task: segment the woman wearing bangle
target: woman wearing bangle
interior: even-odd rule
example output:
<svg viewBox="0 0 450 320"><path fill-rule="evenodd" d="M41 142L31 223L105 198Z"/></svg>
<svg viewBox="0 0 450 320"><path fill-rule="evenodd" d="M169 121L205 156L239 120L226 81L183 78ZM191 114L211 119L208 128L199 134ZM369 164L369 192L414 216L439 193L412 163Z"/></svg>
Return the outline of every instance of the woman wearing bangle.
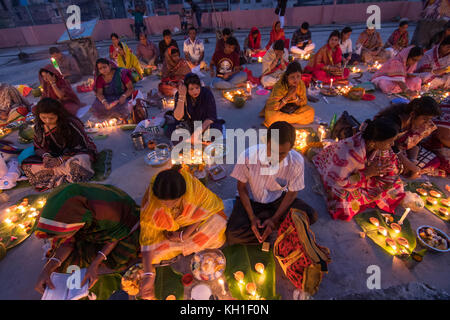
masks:
<svg viewBox="0 0 450 320"><path fill-rule="evenodd" d="M175 96L175 108L173 114L176 121L175 123L169 124L166 133L170 138L173 131L183 122L192 135L192 139L194 139L194 121L201 121L202 125L201 132L196 132L195 135L199 135L210 128L217 129L222 131L222 125L224 121L217 118L217 113L215 99L213 93L207 87L202 87L200 79L196 74L190 73L184 78L184 83L180 83L179 86L178 91Z"/></svg>
<svg viewBox="0 0 450 320"><path fill-rule="evenodd" d="M311 106L307 105L306 90L305 84L301 79L302 68L298 62L291 62L282 77L275 85L267 101L264 109L261 114L264 112L265 120L264 125L269 128L272 123L279 121L285 121L292 124L308 124L313 122L314 118L314 110Z"/></svg>
<svg viewBox="0 0 450 320"><path fill-rule="evenodd" d="M76 115L79 108L80 108L85 104L82 104L77 96L73 90L69 82L65 80L59 72L52 65L48 65L39 70L39 79L43 90L42 94L42 98L51 98L60 101L66 110L73 115Z"/></svg>
<svg viewBox="0 0 450 320"><path fill-rule="evenodd" d="M94 116L99 120L106 120L113 118L127 119L129 115L128 101L129 101L134 90L130 70L117 67L114 63L102 58L99 58L96 63L96 79L95 81L96 99L93 104L91 110Z"/></svg>
<svg viewBox="0 0 450 320"><path fill-rule="evenodd" d="M181 254L185 256L210 248L219 248L225 243L226 218L222 200L209 190L186 170L180 170L177 166L171 169L162 171L153 179L144 196L141 208L141 234L140 239L144 272L149 273L155 273L155 265L164 260L169 260ZM150 275L141 280L141 296L145 299L154 299L154 276Z"/></svg>
<svg viewBox="0 0 450 320"><path fill-rule="evenodd" d="M81 285L88 281L91 288L95 283L100 273L121 272L138 260L139 250L139 208L132 198L120 189L108 185L92 184L70 184L50 194L39 219L36 234L38 238L51 240L52 247L46 255L50 258L41 273L34 288L42 294L46 287L53 287L50 277L53 271L67 273L67 267L73 265L88 269Z"/></svg>
<svg viewBox="0 0 450 320"><path fill-rule="evenodd" d="M50 98L44 98L35 106L36 122L34 129L34 155L27 158L22 162L22 169L32 185L38 190L41 191L56 187L63 183L68 183L88 181L94 174L92 163L95 159L97 154L96 146L86 133L82 122L77 118L69 114L58 101Z"/></svg>

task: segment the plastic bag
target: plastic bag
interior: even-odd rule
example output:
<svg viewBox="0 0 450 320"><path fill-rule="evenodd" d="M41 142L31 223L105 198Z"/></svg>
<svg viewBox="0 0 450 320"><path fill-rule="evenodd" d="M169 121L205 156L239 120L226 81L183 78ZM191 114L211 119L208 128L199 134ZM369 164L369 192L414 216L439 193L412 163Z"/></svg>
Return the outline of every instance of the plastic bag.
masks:
<svg viewBox="0 0 450 320"><path fill-rule="evenodd" d="M411 191L405 191L406 195L401 204L404 208L410 208L411 210L416 212L421 210L425 206L424 202L418 194L410 192Z"/></svg>

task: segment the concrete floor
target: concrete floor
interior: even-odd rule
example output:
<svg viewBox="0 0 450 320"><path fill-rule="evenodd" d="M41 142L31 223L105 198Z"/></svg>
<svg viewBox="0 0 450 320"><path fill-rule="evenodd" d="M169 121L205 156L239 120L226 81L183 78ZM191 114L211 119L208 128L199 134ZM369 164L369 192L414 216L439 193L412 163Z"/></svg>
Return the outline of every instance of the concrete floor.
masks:
<svg viewBox="0 0 450 320"><path fill-rule="evenodd" d="M369 275L366 272L368 266L377 264L381 269L381 289L413 282L422 282L441 290L450 291L450 279L447 274L450 263L450 255L428 253L423 261L413 269L409 269L398 259L390 256L368 239L362 239L359 235L360 229L355 222L333 221L327 211L325 200L311 189L316 184L317 174L312 164L306 161L305 176L306 188L299 193L299 197L315 208L319 215L319 219L312 227L318 243L331 249L332 260L315 299L331 299L361 293L370 295L366 282ZM96 141L99 150L106 148L113 148L112 173L104 183L111 184L121 188L127 192L139 203L152 176L164 168L151 168L144 163L145 151L134 151L128 132L117 129L110 131L108 139ZM9 251L5 259L0 262L0 299L40 299L40 295L32 289L43 264L42 257L41 241L32 236L21 245ZM35 61L22 65L15 57L18 52L15 48L0 50L0 65L2 69L0 81L15 84L31 84L38 81L37 77L38 69L49 62L46 52L47 46L21 49L40 58ZM392 98L377 92L375 101L367 102L355 102L342 97L328 98L329 105L322 98L319 102L310 104L315 108L317 120L329 122L334 114L340 115L345 109L360 121L370 118L389 103ZM261 119L258 114L268 96L255 96L248 101L243 109L237 110L233 105L222 98L220 92L215 92L218 115L226 120L226 128L261 128ZM423 224L435 226L449 234L449 225L429 213L424 211L417 213L411 213L408 217L414 229ZM209 182L208 187L223 199L234 198L236 190L236 181L228 177L220 182ZM312 27L313 40L318 48L326 43L330 31L344 27L334 25ZM277 275L277 292L285 299L292 299L293 287L278 266ZM29 188L7 191L10 201L2 205L2 209L34 191ZM138 88L146 93L157 86L158 80L154 75L138 83ZM205 44L207 62L211 58L215 44L215 34L201 34L202 39L209 38L209 43ZM380 33L385 42L395 27L397 23L384 23ZM100 56L106 56L109 42L104 41L97 44ZM353 29L352 39L354 44L360 32L364 29L364 25L352 25ZM79 94L82 101L90 104L94 99L94 93ZM249 30L237 30L236 35L241 45ZM246 66L258 76L261 72L259 63ZM263 29L262 45L269 39L269 29ZM285 35L290 38L295 29L288 28ZM135 50L136 40L126 41ZM182 36L176 36L179 46L182 47ZM434 179L441 187L445 184L444 180ZM210 78L207 74L203 81L209 86ZM402 298L392 294L384 298L391 299ZM231 172L233 166L227 165L227 174ZM413 33L415 26L410 26L410 37ZM183 262L180 271L187 271ZM363 79L369 79L371 74L366 74ZM15 133L10 139L16 141ZM153 41L158 39L152 36ZM421 297L419 293L415 297Z"/></svg>

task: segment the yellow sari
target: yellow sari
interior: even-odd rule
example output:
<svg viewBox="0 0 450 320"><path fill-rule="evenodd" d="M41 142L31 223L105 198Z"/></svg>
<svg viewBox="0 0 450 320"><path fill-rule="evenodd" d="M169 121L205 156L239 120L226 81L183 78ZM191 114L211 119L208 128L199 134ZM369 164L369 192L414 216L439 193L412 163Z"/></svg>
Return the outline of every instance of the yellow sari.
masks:
<svg viewBox="0 0 450 320"><path fill-rule="evenodd" d="M291 114L288 114L275 109L278 105L281 99L282 99L288 94L288 86L283 83L281 78L275 85L266 103L264 111L265 113L265 118L264 125L268 127L275 122L280 121L285 121L292 124L298 124L303 125L312 123L314 120L314 110L311 106L307 105L306 88L304 83L302 80L297 87L297 95L300 99L298 101L294 100L288 100L287 103L294 103L301 107Z"/></svg>
<svg viewBox="0 0 450 320"><path fill-rule="evenodd" d="M152 193L152 188L156 175L152 180L142 201L140 221L141 229L140 240L142 251L152 251L153 256L152 264L156 264L163 260L168 260L180 254L186 256L205 249L220 248L225 242L225 232L227 221L222 200L188 172L184 169L180 171L186 182L186 193L182 197L182 209L180 213L175 213L163 205L157 197ZM188 237L183 239L183 242L169 240L164 236L164 231L176 231L180 229L195 224L201 222L197 229Z"/></svg>
<svg viewBox="0 0 450 320"><path fill-rule="evenodd" d="M125 54L125 62L123 58L120 54L119 54L117 58L117 63L119 67L128 69L133 71L133 70L137 72L142 80L143 76L143 71L139 62L138 58L135 56L124 42L120 42L122 43Z"/></svg>

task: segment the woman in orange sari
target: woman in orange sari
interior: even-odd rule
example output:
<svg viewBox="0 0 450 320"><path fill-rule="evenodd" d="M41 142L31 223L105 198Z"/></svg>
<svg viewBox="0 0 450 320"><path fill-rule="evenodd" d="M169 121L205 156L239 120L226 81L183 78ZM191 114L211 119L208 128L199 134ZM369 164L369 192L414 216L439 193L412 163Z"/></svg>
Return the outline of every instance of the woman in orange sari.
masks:
<svg viewBox="0 0 450 320"><path fill-rule="evenodd" d="M169 260L181 254L185 256L207 249L220 248L225 242L225 231L227 221L222 200L208 189L185 169L180 170L176 167L160 172L152 181L144 196L142 203L140 221L141 229L140 240L142 252L144 273L141 283L141 297L148 300L154 298L155 265L164 260Z"/></svg>
<svg viewBox="0 0 450 320"><path fill-rule="evenodd" d="M342 67L342 52L339 45L340 37L340 32L336 30L330 34L327 44L321 48L305 68L305 72L312 73L314 79L321 81L324 83L330 83L331 79L337 83L341 82L345 84L350 73L349 69Z"/></svg>
<svg viewBox="0 0 450 320"><path fill-rule="evenodd" d="M273 27L270 33L270 39L268 43L265 48L267 52L267 50L269 50L273 43L280 39L284 41L285 41L285 47L287 48L289 47L289 43L286 44L286 41L284 29L280 27L280 21L276 21L275 23L274 21Z"/></svg>

